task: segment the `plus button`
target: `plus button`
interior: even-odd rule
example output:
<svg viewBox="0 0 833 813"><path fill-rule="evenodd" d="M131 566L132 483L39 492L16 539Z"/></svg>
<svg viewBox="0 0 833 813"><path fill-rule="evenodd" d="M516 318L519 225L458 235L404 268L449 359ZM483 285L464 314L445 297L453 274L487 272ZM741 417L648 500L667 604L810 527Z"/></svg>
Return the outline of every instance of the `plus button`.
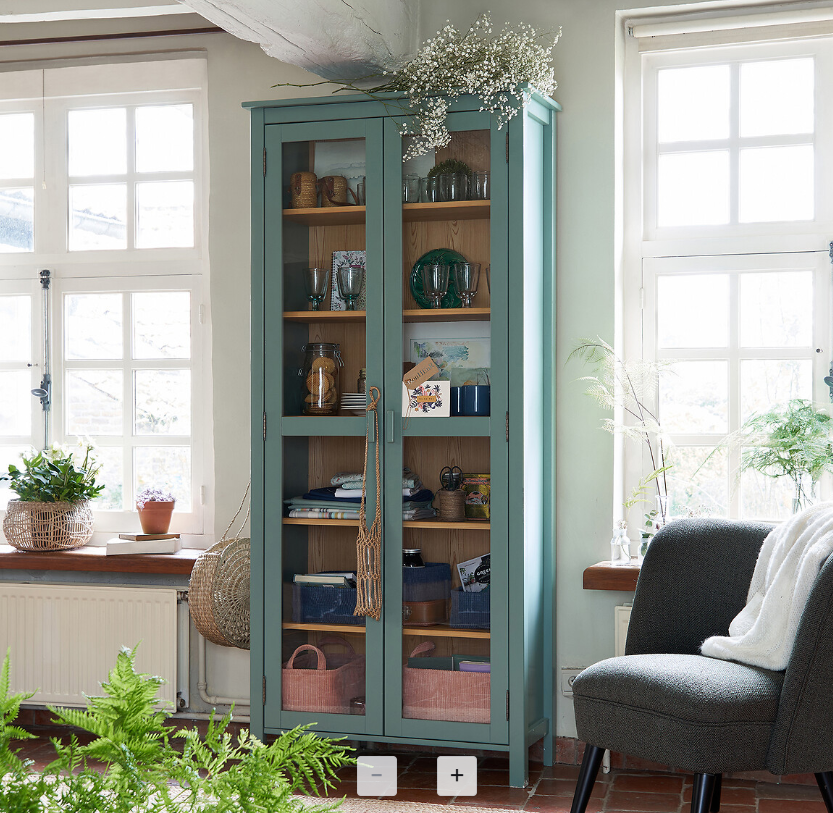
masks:
<svg viewBox="0 0 833 813"><path fill-rule="evenodd" d="M451 776L455 778L455 781L460 781L458 780L464 776L464 774L459 773L459 769L458 768Z"/></svg>

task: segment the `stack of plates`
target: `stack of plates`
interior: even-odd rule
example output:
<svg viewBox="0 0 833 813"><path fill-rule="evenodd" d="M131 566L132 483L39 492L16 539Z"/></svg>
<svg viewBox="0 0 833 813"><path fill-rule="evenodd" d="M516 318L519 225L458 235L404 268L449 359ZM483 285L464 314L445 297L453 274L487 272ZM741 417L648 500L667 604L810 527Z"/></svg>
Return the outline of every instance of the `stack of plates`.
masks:
<svg viewBox="0 0 833 813"><path fill-rule="evenodd" d="M367 397L365 393L342 393L341 400L341 409L347 411L353 412L355 414L364 414L366 411Z"/></svg>

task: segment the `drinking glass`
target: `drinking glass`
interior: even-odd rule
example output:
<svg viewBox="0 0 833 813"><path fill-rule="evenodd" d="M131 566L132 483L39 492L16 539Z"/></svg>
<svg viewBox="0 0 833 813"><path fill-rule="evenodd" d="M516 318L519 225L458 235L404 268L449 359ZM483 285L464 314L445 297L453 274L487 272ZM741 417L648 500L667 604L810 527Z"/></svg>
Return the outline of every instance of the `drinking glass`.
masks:
<svg viewBox="0 0 833 813"><path fill-rule="evenodd" d="M472 301L477 292L481 265L480 263L461 262L453 264L454 278L458 295L462 298L462 307L467 308L472 307Z"/></svg>
<svg viewBox="0 0 833 813"><path fill-rule="evenodd" d="M345 301L345 309L351 311L355 310L355 300L360 296L365 274L365 268L359 265L341 265L337 271L337 282L339 291L342 297Z"/></svg>
<svg viewBox="0 0 833 813"><path fill-rule="evenodd" d="M366 206L366 179L363 175L357 183L356 188L356 200L358 206Z"/></svg>
<svg viewBox="0 0 833 813"><path fill-rule="evenodd" d="M464 201L468 199L469 183L469 179L467 173L454 173L447 175L448 181L447 200L456 201Z"/></svg>
<svg viewBox="0 0 833 813"><path fill-rule="evenodd" d="M436 175L432 177L426 177L425 182L426 202L439 202L446 199L443 195L448 185L440 180L447 176Z"/></svg>
<svg viewBox="0 0 833 813"><path fill-rule="evenodd" d="M487 289L490 295L490 265L487 265L485 270L486 276L487 285Z"/></svg>
<svg viewBox="0 0 833 813"><path fill-rule="evenodd" d="M476 200L486 200L490 199L490 175L488 171L480 171L478 172L473 172L471 180L472 185L471 192L471 199Z"/></svg>
<svg viewBox="0 0 833 813"><path fill-rule="evenodd" d="M420 194L420 177L416 174L406 174L403 178L403 203L414 203L419 202Z"/></svg>
<svg viewBox="0 0 833 813"><path fill-rule="evenodd" d="M322 267L308 267L303 269L303 277L306 293L310 304L309 309L315 311L320 310L320 305L326 296L328 291L330 276L330 269Z"/></svg>
<svg viewBox="0 0 833 813"><path fill-rule="evenodd" d="M423 290L426 296L429 300L433 309L441 308L441 303L448 289L450 264L425 264L422 269Z"/></svg>

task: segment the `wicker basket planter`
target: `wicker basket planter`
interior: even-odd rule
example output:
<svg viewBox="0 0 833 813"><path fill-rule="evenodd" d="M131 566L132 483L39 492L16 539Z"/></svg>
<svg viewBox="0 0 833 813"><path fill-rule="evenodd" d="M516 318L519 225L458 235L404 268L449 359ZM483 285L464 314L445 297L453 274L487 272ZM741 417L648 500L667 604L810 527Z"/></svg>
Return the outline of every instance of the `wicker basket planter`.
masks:
<svg viewBox="0 0 833 813"><path fill-rule="evenodd" d="M93 514L88 501L74 503L60 502L51 503L10 500L3 523L3 531L9 543L19 550L29 552L43 552L74 549L84 546L92 538L93 528Z"/></svg>
<svg viewBox="0 0 833 813"><path fill-rule="evenodd" d="M143 533L148 534L166 534L168 533L175 504L175 501L145 501L142 507L137 504L138 514Z"/></svg>

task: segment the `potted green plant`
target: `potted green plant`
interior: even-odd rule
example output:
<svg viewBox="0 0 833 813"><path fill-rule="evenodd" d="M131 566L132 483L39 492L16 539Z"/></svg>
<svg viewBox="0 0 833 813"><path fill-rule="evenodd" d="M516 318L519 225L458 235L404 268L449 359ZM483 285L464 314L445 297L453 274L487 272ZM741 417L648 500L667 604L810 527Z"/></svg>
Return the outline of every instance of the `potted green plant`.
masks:
<svg viewBox="0 0 833 813"><path fill-rule="evenodd" d="M169 489L156 486L152 486L141 489L136 498L136 505L142 530L146 534L166 534L169 529L173 511L175 506L175 497Z"/></svg>
<svg viewBox="0 0 833 813"><path fill-rule="evenodd" d="M0 479L10 481L10 489L19 496L9 501L3 524L3 531L9 543L19 550L39 552L72 549L85 545L91 538L93 531L93 515L89 503L99 495L105 486L95 482L101 467L96 463L93 445L82 442L76 450L54 444L49 449L22 456L22 468L12 464Z"/></svg>

